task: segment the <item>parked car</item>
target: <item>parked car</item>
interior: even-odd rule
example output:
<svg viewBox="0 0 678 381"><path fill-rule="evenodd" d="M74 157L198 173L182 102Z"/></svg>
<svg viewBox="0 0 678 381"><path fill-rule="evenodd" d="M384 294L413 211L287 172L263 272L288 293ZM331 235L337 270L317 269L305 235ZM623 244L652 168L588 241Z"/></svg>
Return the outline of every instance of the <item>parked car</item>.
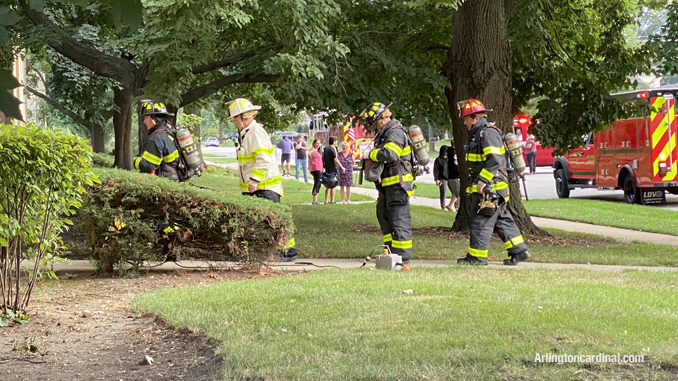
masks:
<svg viewBox="0 0 678 381"><path fill-rule="evenodd" d="M205 147L219 147L219 139L215 137L208 137L205 143Z"/></svg>
<svg viewBox="0 0 678 381"><path fill-rule="evenodd" d="M227 134L226 140L233 140L234 142L237 141L238 137L238 134L232 132Z"/></svg>

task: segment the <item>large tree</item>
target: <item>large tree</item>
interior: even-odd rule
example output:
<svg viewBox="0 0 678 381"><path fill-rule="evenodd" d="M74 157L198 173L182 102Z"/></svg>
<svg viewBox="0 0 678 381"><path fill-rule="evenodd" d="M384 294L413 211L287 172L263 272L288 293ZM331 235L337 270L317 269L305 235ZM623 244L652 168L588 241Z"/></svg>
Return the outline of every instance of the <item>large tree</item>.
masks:
<svg viewBox="0 0 678 381"><path fill-rule="evenodd" d="M338 7L330 1L310 4L301 1L285 2L252 0L233 3L225 0L209 2L161 0L143 2L143 26L139 29L122 26L114 27L115 7L108 7L103 4L94 4L84 8L72 4L50 3L38 7L24 0L4 1L18 10L24 21L12 24L13 29L21 39L33 44L42 43L65 57L103 77L114 81L113 91L116 108L114 123L116 146L116 167L132 169L131 125L134 100L149 97L164 100L176 109L213 94L226 86L241 83L273 82L282 77L292 80L320 75L320 69L327 60L340 58L346 50L328 35L324 23L338 13ZM96 26L100 39L97 44L85 43L74 38L72 31L85 24Z"/></svg>

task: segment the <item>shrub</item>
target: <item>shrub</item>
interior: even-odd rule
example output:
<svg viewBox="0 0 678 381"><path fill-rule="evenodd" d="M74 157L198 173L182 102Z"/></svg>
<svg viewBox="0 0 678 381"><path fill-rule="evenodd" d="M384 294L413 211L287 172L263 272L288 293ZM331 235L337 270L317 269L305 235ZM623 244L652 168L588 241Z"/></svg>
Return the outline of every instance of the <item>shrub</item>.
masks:
<svg viewBox="0 0 678 381"><path fill-rule="evenodd" d="M114 165L114 156L101 153L92 153L92 165L95 167L112 168Z"/></svg>
<svg viewBox="0 0 678 381"><path fill-rule="evenodd" d="M226 194L174 182L154 176L115 169L96 169L102 183L89 187L79 214L81 221L80 229L89 237L93 250L93 257L99 270L109 272L123 269L125 263L132 264L132 270L138 270L143 261L161 259L163 250L179 250L183 253L195 257L216 260L222 259L226 255L242 258L247 264L258 265L272 257L289 238L293 229L291 214L286 206L253 197L248 197L237 194ZM177 227L176 233L167 236L163 231L167 227Z"/></svg>
<svg viewBox="0 0 678 381"><path fill-rule="evenodd" d="M12 316L18 316L25 312L33 287L43 265L58 259L63 244L59 235L72 222L66 218L75 214L75 209L79 207L86 185L93 185L96 178L90 167L91 151L86 141L68 132L40 129L31 124L26 127L0 124L0 289L2 293L2 312ZM23 259L34 263L25 284L22 288L20 272L17 266ZM48 275L54 277L54 273L49 270ZM4 322L0 316L0 326Z"/></svg>

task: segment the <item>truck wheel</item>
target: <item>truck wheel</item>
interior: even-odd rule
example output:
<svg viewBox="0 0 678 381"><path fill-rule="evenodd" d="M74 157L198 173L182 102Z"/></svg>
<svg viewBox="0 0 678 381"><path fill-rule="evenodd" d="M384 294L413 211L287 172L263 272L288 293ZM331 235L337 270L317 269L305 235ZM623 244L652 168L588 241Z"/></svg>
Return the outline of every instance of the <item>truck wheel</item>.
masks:
<svg viewBox="0 0 678 381"><path fill-rule="evenodd" d="M564 170L562 169L558 169L555 174L556 190L557 194L559 198L569 198L570 192Z"/></svg>
<svg viewBox="0 0 678 381"><path fill-rule="evenodd" d="M627 175L624 180L624 186L623 188L625 200L628 204L636 204L640 203L640 191L638 187L636 187L635 181L631 175Z"/></svg>

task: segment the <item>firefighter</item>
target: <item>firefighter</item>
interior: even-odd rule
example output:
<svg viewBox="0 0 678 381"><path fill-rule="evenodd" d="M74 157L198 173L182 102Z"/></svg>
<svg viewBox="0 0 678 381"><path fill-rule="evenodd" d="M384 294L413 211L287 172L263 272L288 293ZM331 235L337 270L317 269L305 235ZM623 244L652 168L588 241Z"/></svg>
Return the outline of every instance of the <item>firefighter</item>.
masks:
<svg viewBox="0 0 678 381"><path fill-rule="evenodd" d="M383 170L379 180L374 183L379 193L376 207L377 217L383 236L383 242L390 248L391 252L402 256L403 264L408 264L412 256L412 231L409 198L414 193L412 168L413 156L407 133L397 120L393 119L391 112L386 105L376 102L369 105L360 115L364 120L367 127L375 126L377 132L374 139L374 149L362 153L363 159L383 164Z"/></svg>
<svg viewBox="0 0 678 381"><path fill-rule="evenodd" d="M458 260L460 264L486 265L491 236L495 230L503 241L510 258L503 261L505 265L515 265L530 257L523 238L507 207L509 192L506 151L500 130L486 120L488 112L480 101L472 99L458 103L460 117L468 131L469 139L465 147L467 164L470 176L469 187L465 190L470 197L471 207L470 245L466 257Z"/></svg>
<svg viewBox="0 0 678 381"><path fill-rule="evenodd" d="M261 124L256 122L255 117L261 108L252 104L248 99L238 98L228 103L229 114L239 132L237 153L240 181L240 188L243 195L253 196L279 203L283 192L280 173L275 158L275 149L271 143L269 135ZM286 262L295 261L297 257L297 250L295 246L294 238L291 238L284 249L283 254L277 261Z"/></svg>
<svg viewBox="0 0 678 381"><path fill-rule="evenodd" d="M144 152L141 157L137 158L134 164L136 169L143 173L148 173L163 177L169 178L173 181L180 181L177 169L180 162L180 153L173 139L168 130L169 127L167 118L174 115L169 113L163 103L150 100L143 103L141 115L144 117L143 121L148 130L148 141Z"/></svg>

